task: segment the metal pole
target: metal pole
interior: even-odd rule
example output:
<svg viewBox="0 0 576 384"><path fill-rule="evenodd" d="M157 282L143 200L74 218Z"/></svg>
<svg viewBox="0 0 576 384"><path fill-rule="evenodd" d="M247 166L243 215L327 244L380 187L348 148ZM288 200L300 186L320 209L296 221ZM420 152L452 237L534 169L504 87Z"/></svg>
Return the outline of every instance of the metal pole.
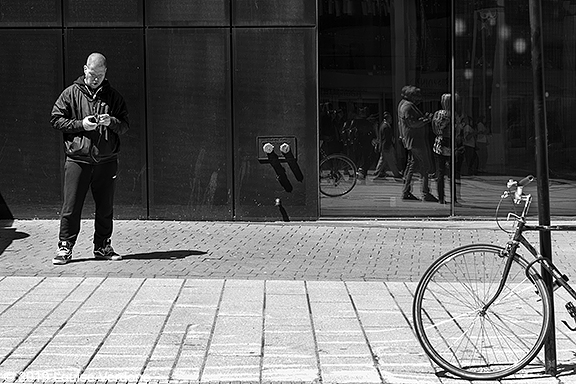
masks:
<svg viewBox="0 0 576 384"><path fill-rule="evenodd" d="M451 16L450 45L450 50L451 54L450 59L450 82L451 104L450 108L451 124L450 128L451 130L451 147L452 149L450 153L450 179L449 183L450 193L450 212L451 216L455 215L456 184L455 175L456 174L455 169L455 123L456 99L455 95L456 91L455 84L455 54L456 50L455 39L455 0L451 0Z"/></svg>
<svg viewBox="0 0 576 384"><path fill-rule="evenodd" d="M540 225L550 225L549 177L548 172L548 153L545 93L543 66L543 54L541 0L529 0L529 7L531 31L533 84L534 94L534 115L536 142L536 152L538 195L538 212ZM546 372L552 375L556 375L557 367L554 310L554 302L553 295L551 295L551 324L544 347L545 353L545 366ZM547 258L551 261L552 257L551 244L551 235L549 231L540 231L540 250L543 257ZM550 292L552 292L552 276L542 267L542 276Z"/></svg>

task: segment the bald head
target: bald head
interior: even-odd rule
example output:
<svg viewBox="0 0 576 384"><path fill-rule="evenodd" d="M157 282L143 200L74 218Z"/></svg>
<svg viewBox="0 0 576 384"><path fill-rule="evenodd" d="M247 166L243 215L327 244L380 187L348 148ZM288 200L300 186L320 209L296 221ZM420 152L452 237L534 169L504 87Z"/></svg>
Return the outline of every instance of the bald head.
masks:
<svg viewBox="0 0 576 384"><path fill-rule="evenodd" d="M86 63L86 67L87 66L91 68L107 68L107 62L105 56L100 53L93 53L88 56Z"/></svg>
<svg viewBox="0 0 576 384"><path fill-rule="evenodd" d="M84 80L87 85L93 89L97 89L101 85L105 78L107 68L107 64L105 56L99 53L93 53L88 56L85 66L84 64L84 72L85 76Z"/></svg>

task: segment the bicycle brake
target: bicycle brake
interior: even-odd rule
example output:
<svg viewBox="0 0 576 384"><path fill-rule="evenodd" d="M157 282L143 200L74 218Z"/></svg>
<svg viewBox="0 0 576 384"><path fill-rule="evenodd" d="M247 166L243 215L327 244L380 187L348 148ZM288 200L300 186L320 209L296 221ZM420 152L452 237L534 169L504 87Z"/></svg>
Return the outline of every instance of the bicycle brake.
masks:
<svg viewBox="0 0 576 384"><path fill-rule="evenodd" d="M572 302L567 302L565 305L565 307L568 312L572 318L576 321L576 308ZM567 326L568 330L569 329L572 331L576 331L576 327L572 327L564 320L561 321Z"/></svg>

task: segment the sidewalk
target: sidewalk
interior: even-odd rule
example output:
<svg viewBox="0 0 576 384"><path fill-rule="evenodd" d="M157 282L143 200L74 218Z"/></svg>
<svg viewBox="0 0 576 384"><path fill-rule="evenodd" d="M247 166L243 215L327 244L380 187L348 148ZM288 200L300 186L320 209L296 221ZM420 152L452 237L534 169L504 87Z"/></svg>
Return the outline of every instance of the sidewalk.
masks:
<svg viewBox="0 0 576 384"><path fill-rule="evenodd" d="M120 262L96 262L91 257L92 222L86 220L75 250L74 261L66 266L52 266L58 222L48 220L17 221L9 228L0 228L0 382L250 383L464 383L442 374L423 353L411 329L411 298L419 277L434 258L453 247L473 242L504 243L508 237L491 222L421 221L385 221L269 223L116 221L113 244L126 257ZM562 296L556 296L558 379L545 375L539 366L505 383L575 383L576 339L559 321L565 318ZM569 274L574 274L575 234L553 233L554 260Z"/></svg>

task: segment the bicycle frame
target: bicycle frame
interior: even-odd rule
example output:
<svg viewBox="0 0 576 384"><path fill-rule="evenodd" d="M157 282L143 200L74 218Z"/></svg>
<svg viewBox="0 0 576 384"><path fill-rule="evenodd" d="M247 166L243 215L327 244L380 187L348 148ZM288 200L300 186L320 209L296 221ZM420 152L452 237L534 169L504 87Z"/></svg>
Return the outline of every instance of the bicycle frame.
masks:
<svg viewBox="0 0 576 384"><path fill-rule="evenodd" d="M524 202L524 207L521 215L508 214L508 218L513 215L516 222L514 232L507 244L503 253L502 257L508 255L500 284L493 297L482 308L481 312L485 313L502 292L510 272L513 260L513 256L521 245L536 258L529 263L526 269L526 275L528 279L532 279L530 275L541 275L538 271L532 267L536 264L540 264L552 277L553 287L552 291L560 287L564 288L576 301L576 292L568 283L568 276L562 273L553 263L550 259L543 256L522 233L529 231L547 232L558 231L576 231L576 226L566 225L528 225L526 222L526 217L532 201L532 196L529 194L523 196L521 186L519 186L514 195L514 202L517 204ZM576 320L576 308L570 302L566 304L566 308L574 320ZM564 321L563 321L569 329L576 331L576 328L571 327ZM503 198L509 196L509 192L505 192Z"/></svg>

